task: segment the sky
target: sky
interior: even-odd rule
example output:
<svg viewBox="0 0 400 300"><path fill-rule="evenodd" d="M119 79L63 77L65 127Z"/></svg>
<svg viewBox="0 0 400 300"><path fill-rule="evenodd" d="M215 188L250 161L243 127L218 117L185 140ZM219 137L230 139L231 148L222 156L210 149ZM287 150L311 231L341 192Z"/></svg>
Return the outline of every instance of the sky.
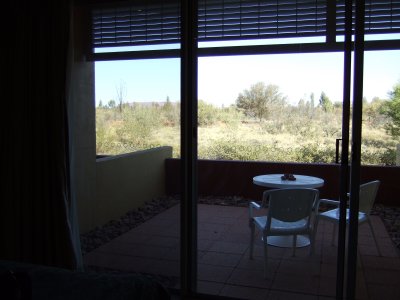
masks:
<svg viewBox="0 0 400 300"><path fill-rule="evenodd" d="M308 100L313 92L316 104L322 91L334 102L342 102L343 70L343 53L316 53L310 54L253 55L249 56L204 57L199 59L198 66L198 98L219 107L234 104L239 94L258 82L277 85L290 104L296 105L300 99ZM123 86L125 91L124 102L157 102L166 101L167 97L172 101L180 101L180 59L153 59L144 60L96 62L95 66L96 94L96 106L102 101L103 105L112 99L116 100L118 87ZM375 97L387 99L388 93L400 79L400 51L371 51L365 52L364 83L364 96L369 102Z"/></svg>

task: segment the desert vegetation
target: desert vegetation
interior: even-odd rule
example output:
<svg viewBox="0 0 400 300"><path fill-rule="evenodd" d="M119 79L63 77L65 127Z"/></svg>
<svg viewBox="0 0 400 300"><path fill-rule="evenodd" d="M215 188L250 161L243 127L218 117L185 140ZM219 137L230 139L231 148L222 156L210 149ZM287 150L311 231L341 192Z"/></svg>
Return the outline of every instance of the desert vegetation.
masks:
<svg viewBox="0 0 400 300"><path fill-rule="evenodd" d="M227 107L216 107L199 99L198 106L198 157L204 159L249 160L295 162L331 163L335 161L336 147L336 139L341 139L342 115L342 105L331 101L323 91L319 97L311 96L307 99L300 99L297 105L290 105L279 91L279 87L274 85L266 85L260 82L239 94L234 105ZM180 108L179 103L170 102L168 98L164 102L144 103L122 103L120 98L117 105L115 100L111 100L104 106L101 102L96 109L96 140L97 154L115 155L159 146L168 145L173 147L174 157L180 157ZM371 102L363 101L362 164L383 165L394 165L396 160L396 145L399 141L400 131L400 82L394 86L387 99L374 98Z"/></svg>

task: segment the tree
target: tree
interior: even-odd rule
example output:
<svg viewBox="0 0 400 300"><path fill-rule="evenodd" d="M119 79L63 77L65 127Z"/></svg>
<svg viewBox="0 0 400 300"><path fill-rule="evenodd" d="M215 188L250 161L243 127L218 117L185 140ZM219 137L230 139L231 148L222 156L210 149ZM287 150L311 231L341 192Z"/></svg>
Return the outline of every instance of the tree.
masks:
<svg viewBox="0 0 400 300"><path fill-rule="evenodd" d="M169 96L167 96L166 101L162 107L161 109L163 113L164 123L164 125L170 126L174 126L179 124L180 120L179 116L180 112L179 110L179 106L171 102Z"/></svg>
<svg viewBox="0 0 400 300"><path fill-rule="evenodd" d="M315 106L314 101L315 103L314 98L314 93L311 93L310 98L310 105L311 109L314 109Z"/></svg>
<svg viewBox="0 0 400 300"><path fill-rule="evenodd" d="M116 105L114 100L109 100L108 105L107 103L108 108L114 108L115 106Z"/></svg>
<svg viewBox="0 0 400 300"><path fill-rule="evenodd" d="M383 114L382 113L383 107L387 101L388 100L379 99L379 97L374 97L370 103L366 102L368 103L363 104L363 121L367 122L369 126L377 127L382 125L386 122L388 118Z"/></svg>
<svg viewBox="0 0 400 300"><path fill-rule="evenodd" d="M119 108L120 114L122 111L122 107L123 101L126 95L126 83L122 80L121 79L118 85L116 85L117 102L118 101Z"/></svg>
<svg viewBox="0 0 400 300"><path fill-rule="evenodd" d="M327 95L323 92L322 91L320 96L319 103L319 104L325 112L331 112L333 108L333 105L331 101Z"/></svg>
<svg viewBox="0 0 400 300"><path fill-rule="evenodd" d="M400 136L400 81L393 87L393 91L389 92L390 100L383 105L383 114L387 116L390 120L390 122L386 124L386 129L389 134L393 137L395 138L399 138Z"/></svg>
<svg viewBox="0 0 400 300"><path fill-rule="evenodd" d="M217 120L217 109L211 104L207 103L204 101L200 99L198 102L198 125L201 126L207 126L215 124Z"/></svg>
<svg viewBox="0 0 400 300"><path fill-rule="evenodd" d="M167 102L165 102L163 107L165 111L170 111L172 108L172 104L171 104L169 96L167 96L166 101Z"/></svg>
<svg viewBox="0 0 400 300"><path fill-rule="evenodd" d="M240 93L236 101L236 104L238 108L243 110L246 115L254 117L259 119L260 122L263 119L267 119L270 115L272 111L280 106L284 106L286 103L286 99L279 91L279 87L275 85L266 85L261 82L259 82L251 86L249 90L244 90L243 93Z"/></svg>

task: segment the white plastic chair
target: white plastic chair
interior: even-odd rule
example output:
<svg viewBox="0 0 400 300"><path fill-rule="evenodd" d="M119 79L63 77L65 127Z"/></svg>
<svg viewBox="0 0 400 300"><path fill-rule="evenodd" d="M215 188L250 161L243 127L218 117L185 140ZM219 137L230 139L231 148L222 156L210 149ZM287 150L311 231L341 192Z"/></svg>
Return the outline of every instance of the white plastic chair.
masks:
<svg viewBox="0 0 400 300"><path fill-rule="evenodd" d="M319 195L319 191L315 189L305 188L289 188L285 189L280 189L268 190L263 193L262 206L254 202L250 202L249 209L249 224L251 232L250 243L250 259L253 259L254 238L256 226L262 233L262 237L264 248L264 277L266 277L267 267L267 252L268 248L267 243L269 236L293 236L293 257L295 254L297 235L308 235L310 239L312 254L314 245L313 224L314 220L313 215L313 209L317 204ZM268 210L267 215L259 216L254 216L253 209L267 208L268 201Z"/></svg>
<svg viewBox="0 0 400 300"><path fill-rule="evenodd" d="M381 256L381 254L374 232L372 225L369 218L371 210L375 202L380 183L379 179L374 181L368 182L360 185L359 204L359 210L358 217L359 225L366 223L369 225L379 256ZM323 203L337 206L337 208L329 210L324 212L318 213L317 218L317 225L320 220L325 220L334 224L334 228L332 238L332 245L334 245L334 241L337 235L337 228L339 221L340 212L338 207L339 205L339 201L326 199L320 199L319 203ZM349 209L346 209L346 224L350 223L349 222Z"/></svg>

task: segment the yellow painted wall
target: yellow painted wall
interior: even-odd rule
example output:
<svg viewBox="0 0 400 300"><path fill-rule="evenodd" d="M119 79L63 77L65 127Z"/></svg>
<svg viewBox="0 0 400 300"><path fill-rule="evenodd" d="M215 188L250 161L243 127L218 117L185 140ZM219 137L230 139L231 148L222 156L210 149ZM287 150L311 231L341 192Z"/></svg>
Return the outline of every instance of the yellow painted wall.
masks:
<svg viewBox="0 0 400 300"><path fill-rule="evenodd" d="M113 156L102 158L96 160L96 184L95 201L92 202L93 218L90 228L81 228L81 232L88 231L96 226L104 224L111 220L119 218L127 212L142 206L145 202L157 197L165 195L165 158L172 158L172 147L166 146L157 148L120 155Z"/></svg>

